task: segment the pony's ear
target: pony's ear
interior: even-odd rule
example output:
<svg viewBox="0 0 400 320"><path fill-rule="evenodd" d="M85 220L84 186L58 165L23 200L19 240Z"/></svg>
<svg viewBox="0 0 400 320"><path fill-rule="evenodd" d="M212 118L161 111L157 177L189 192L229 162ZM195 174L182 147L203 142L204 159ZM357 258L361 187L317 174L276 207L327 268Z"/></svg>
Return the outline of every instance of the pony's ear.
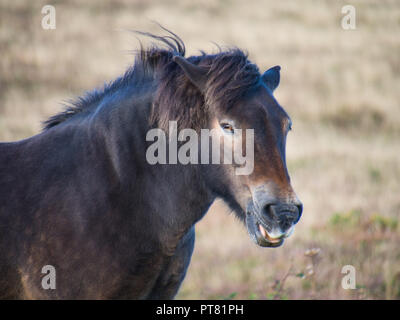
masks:
<svg viewBox="0 0 400 320"><path fill-rule="evenodd" d="M182 69L186 75L195 86L202 92L204 92L207 80L208 67L201 67L193 64L183 57L181 56L174 56L173 61L177 63Z"/></svg>
<svg viewBox="0 0 400 320"><path fill-rule="evenodd" d="M276 66L269 69L262 75L262 79L263 81L266 85L272 92L278 87L280 80L280 71L281 67L280 66Z"/></svg>

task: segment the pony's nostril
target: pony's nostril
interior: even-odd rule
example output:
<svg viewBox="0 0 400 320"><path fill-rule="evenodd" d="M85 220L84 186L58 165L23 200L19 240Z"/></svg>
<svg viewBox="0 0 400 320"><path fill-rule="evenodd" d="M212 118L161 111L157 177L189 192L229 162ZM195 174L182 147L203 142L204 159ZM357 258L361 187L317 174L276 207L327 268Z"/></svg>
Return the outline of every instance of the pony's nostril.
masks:
<svg viewBox="0 0 400 320"><path fill-rule="evenodd" d="M287 204L268 204L270 205L265 205L262 211L262 214L265 219L271 223L278 223L282 230L289 229L292 225L296 224L299 220L302 212L302 204L297 205Z"/></svg>
<svg viewBox="0 0 400 320"><path fill-rule="evenodd" d="M275 209L273 205L266 205L263 210L262 212L265 217L269 220L275 220L277 219L277 215Z"/></svg>
<svg viewBox="0 0 400 320"><path fill-rule="evenodd" d="M298 210L298 216L295 222L296 223L298 222L302 214L303 210L303 205L301 204L297 205L296 206Z"/></svg>

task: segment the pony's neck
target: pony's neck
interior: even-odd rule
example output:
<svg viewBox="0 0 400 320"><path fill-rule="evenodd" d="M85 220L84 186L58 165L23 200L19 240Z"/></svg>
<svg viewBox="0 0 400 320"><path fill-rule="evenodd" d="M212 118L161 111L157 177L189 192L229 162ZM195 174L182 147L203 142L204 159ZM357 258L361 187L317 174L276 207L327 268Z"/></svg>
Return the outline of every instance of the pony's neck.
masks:
<svg viewBox="0 0 400 320"><path fill-rule="evenodd" d="M214 197L203 179L204 170L200 170L200 165L164 164L150 165L146 158L146 151L151 142L146 141L146 135L151 128L158 125L151 122L150 118L154 95L154 87L147 92L143 91L139 94L127 95L117 103L110 101L108 105L98 105L91 124L93 131L102 136L107 155L120 182L122 192L141 195L139 202L134 205L139 210L153 210L150 214L157 216L160 222L160 226L167 237L166 242L173 242L187 232L196 222L202 218L214 200ZM164 203L164 206L156 205L152 206L153 203ZM149 88L154 85L150 83Z"/></svg>

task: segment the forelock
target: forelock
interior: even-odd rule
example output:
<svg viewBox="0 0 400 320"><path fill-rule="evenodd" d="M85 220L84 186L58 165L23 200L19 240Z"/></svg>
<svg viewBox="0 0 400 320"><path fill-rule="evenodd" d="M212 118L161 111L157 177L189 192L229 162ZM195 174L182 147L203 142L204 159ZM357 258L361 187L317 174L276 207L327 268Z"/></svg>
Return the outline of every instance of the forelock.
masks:
<svg viewBox="0 0 400 320"><path fill-rule="evenodd" d="M205 97L207 104L214 105L225 108L230 108L234 103L243 98L255 88L259 82L261 76L258 67L249 61L247 55L239 49L233 49L210 57L210 69L208 74L209 78L207 82Z"/></svg>

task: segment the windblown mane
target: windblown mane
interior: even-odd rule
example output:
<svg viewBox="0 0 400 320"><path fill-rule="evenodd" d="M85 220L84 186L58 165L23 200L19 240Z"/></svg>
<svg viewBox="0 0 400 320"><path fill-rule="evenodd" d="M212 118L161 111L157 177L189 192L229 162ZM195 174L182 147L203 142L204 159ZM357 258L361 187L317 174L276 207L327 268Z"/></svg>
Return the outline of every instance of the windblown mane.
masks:
<svg viewBox="0 0 400 320"><path fill-rule="evenodd" d="M205 66L209 68L206 92L202 93L196 88L184 74L182 70L172 59L175 55L185 56L185 46L182 40L175 34L165 29L171 34L167 36L157 36L149 33L137 32L165 44L161 46L154 44L145 50L142 46L135 56L135 63L122 76L98 89L88 92L83 96L69 102L63 111L49 118L44 124L44 130L49 129L98 104L106 97L118 91L128 87L139 87L150 79L157 82L157 87L151 113L150 124L167 130L169 121L176 120L179 127L192 128L203 128L209 118L210 106L227 108L250 92L252 88L256 87L260 79L260 74L256 65L251 63L244 52L236 47L222 51L220 48L218 53L208 55L203 52L198 56L188 57L189 61L197 65Z"/></svg>

